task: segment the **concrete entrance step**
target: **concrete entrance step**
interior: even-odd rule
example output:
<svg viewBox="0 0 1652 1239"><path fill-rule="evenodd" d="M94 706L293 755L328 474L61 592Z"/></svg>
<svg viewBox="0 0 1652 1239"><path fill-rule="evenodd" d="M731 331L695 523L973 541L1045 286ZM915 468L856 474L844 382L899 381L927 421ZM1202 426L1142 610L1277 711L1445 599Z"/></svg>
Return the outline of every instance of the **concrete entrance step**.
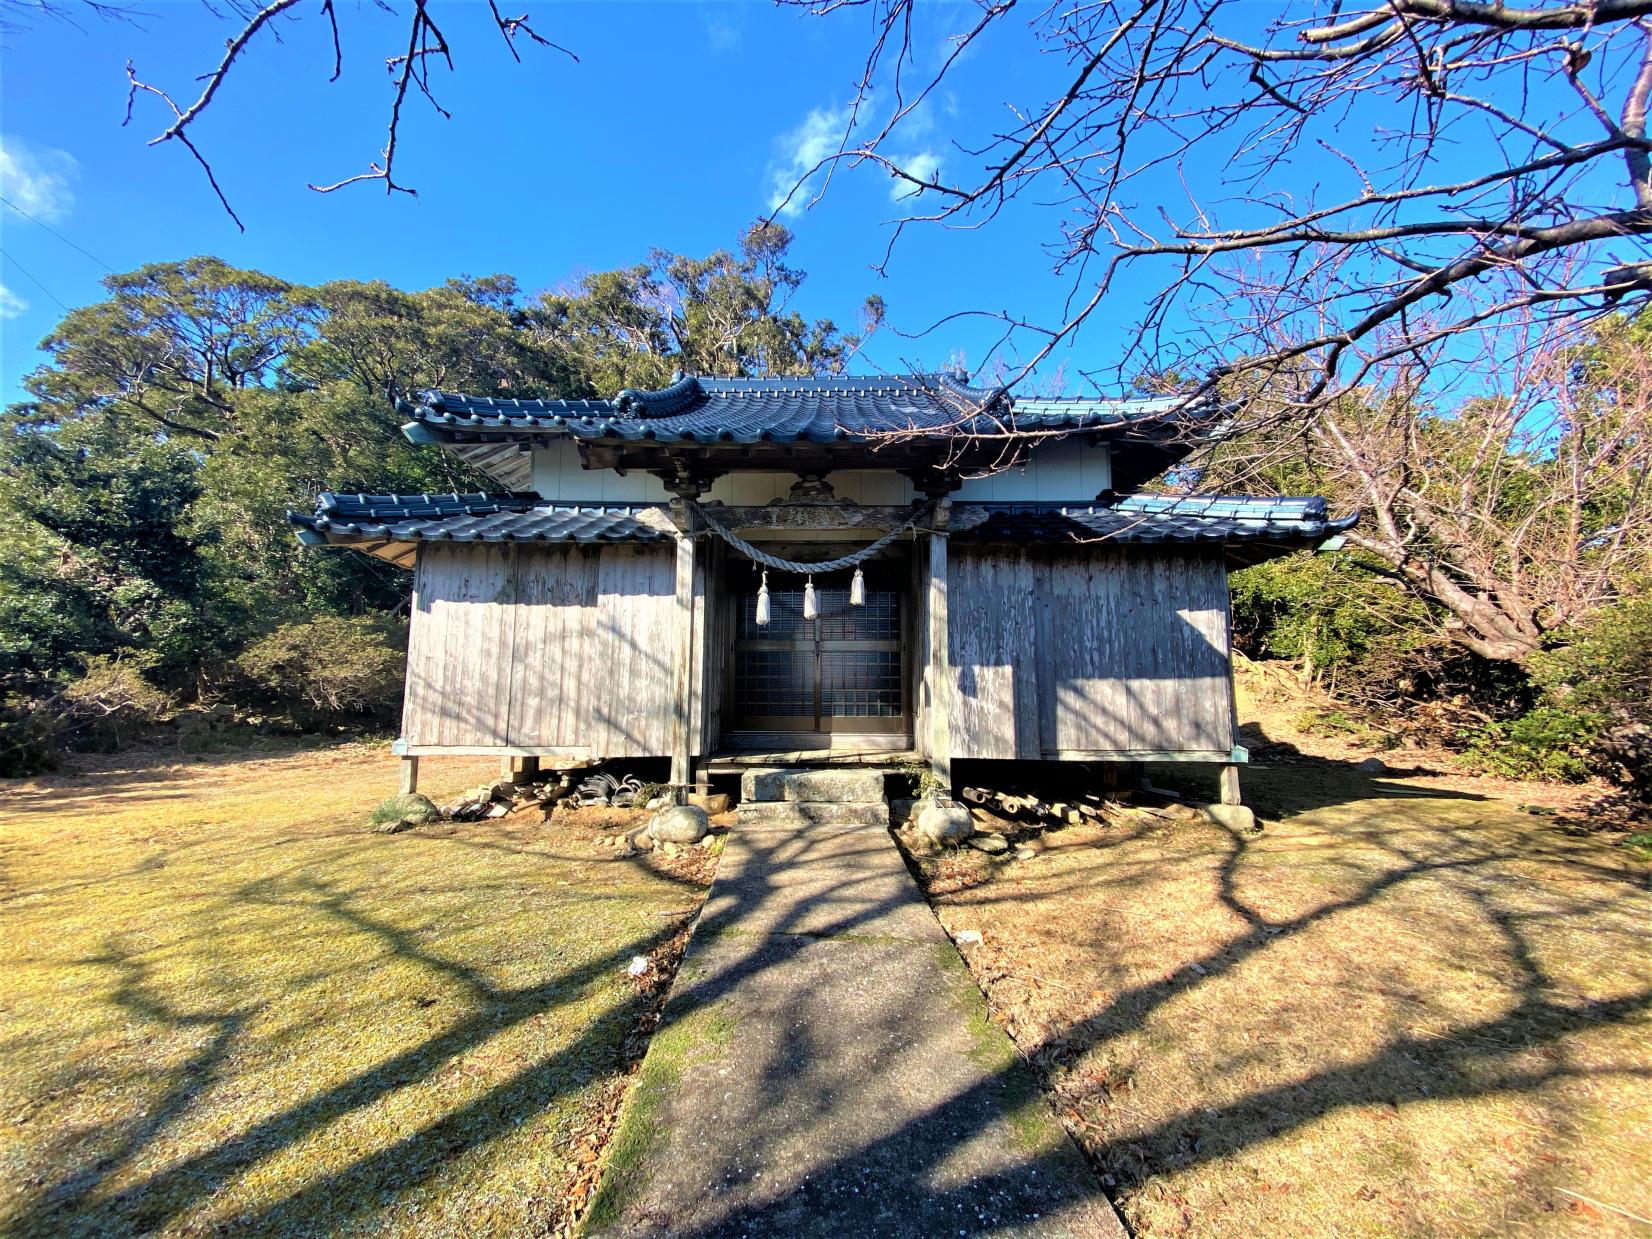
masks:
<svg viewBox="0 0 1652 1239"><path fill-rule="evenodd" d="M742 830L763 829L798 829L812 827L835 827L841 829L856 829L866 827L888 827L890 823L889 809L886 803L834 803L782 800L743 800L737 808L737 828Z"/></svg>
<svg viewBox="0 0 1652 1239"><path fill-rule="evenodd" d="M741 775L741 802L774 802L783 801L843 804L884 804L884 779L879 771L780 768L748 770Z"/></svg>

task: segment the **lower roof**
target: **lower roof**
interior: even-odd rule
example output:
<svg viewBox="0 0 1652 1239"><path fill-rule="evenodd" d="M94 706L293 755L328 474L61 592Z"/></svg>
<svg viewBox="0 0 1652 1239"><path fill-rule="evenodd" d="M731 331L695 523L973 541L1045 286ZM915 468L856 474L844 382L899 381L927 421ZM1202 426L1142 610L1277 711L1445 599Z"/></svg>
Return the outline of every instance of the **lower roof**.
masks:
<svg viewBox="0 0 1652 1239"><path fill-rule="evenodd" d="M953 503L947 528L954 541L1067 546L1111 544L1150 547L1220 546L1230 564L1240 567L1306 548L1332 549L1358 516L1330 519L1323 498L1189 497L1131 495L1104 505ZM649 543L676 536L665 504L587 505L548 502L533 494L321 494L314 513L287 513L305 543L350 546L403 566L411 566L421 542L455 542L554 544Z"/></svg>
<svg viewBox="0 0 1652 1239"><path fill-rule="evenodd" d="M419 543L426 541L544 543L658 542L674 536L672 524L663 504L598 506L548 503L535 494L337 494L323 491L313 514L287 512L301 540L311 545L348 545L401 566L412 566Z"/></svg>

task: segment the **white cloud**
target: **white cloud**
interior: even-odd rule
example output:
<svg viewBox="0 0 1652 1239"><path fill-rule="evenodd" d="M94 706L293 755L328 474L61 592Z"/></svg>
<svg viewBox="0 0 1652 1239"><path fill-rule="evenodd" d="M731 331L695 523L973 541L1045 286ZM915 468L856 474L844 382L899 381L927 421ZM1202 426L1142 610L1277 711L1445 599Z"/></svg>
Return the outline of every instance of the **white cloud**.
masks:
<svg viewBox="0 0 1652 1239"><path fill-rule="evenodd" d="M74 203L72 183L80 171L77 161L65 151L53 148L35 148L15 135L0 135L0 192L21 210L44 222L57 222L68 214Z"/></svg>
<svg viewBox="0 0 1652 1239"><path fill-rule="evenodd" d="M850 115L848 106L841 108L819 108L812 110L800 125L776 140L777 156L769 172L770 193L769 208L785 215L797 215L807 206L818 185L819 177L814 171L823 161L837 152Z"/></svg>
<svg viewBox="0 0 1652 1239"><path fill-rule="evenodd" d="M933 181L941 170L941 156L933 151L924 150L907 156L895 158L894 163L910 176L925 181ZM903 178L894 178L891 183L890 199L897 202L915 197L924 191Z"/></svg>
<svg viewBox="0 0 1652 1239"><path fill-rule="evenodd" d="M719 53L738 49L742 45L744 30L743 24L744 14L742 6L725 5L711 6L702 5L699 14L711 51Z"/></svg>
<svg viewBox="0 0 1652 1239"><path fill-rule="evenodd" d="M0 283L0 321L12 319L18 317L28 309L28 303L14 293L4 285Z"/></svg>

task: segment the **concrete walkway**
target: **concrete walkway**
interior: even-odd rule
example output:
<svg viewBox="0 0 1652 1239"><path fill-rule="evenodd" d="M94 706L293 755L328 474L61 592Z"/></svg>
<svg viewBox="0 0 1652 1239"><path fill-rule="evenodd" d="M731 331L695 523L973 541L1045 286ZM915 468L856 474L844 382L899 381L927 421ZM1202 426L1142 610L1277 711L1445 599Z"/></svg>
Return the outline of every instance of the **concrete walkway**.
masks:
<svg viewBox="0 0 1652 1239"><path fill-rule="evenodd" d="M729 837L713 887L615 1137L611 1161L584 1228L591 1236L779 1236L1026 1237L1123 1236L1125 1232L1083 1160L1056 1122L1006 1036L988 1021L980 993L908 873L885 827L826 822L802 826L741 825Z"/></svg>

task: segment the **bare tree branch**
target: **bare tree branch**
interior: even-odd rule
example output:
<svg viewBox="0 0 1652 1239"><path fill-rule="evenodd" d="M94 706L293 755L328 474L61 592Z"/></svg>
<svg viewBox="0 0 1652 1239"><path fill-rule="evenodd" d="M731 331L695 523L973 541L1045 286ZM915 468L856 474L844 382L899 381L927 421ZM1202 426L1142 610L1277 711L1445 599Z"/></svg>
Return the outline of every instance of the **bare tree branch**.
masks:
<svg viewBox="0 0 1652 1239"><path fill-rule="evenodd" d="M1127 294L1143 311L1107 373L1112 387L1155 368L1206 375L1225 365L1260 375L1289 373L1294 406L1307 417L1362 381L1374 359L1426 352L1453 333L1488 330L1497 316L1541 304L1552 319L1597 315L1609 302L1644 296L1652 226L1652 150L1645 123L1652 78L1652 0L1587 0L1520 7L1474 0L1325 0L1273 17L1234 0L1109 0L1041 11L1026 24L1046 53L1021 76L1049 80L1044 102L1009 101L1012 125L956 135L945 175L906 163L907 100L959 88L950 56L912 86L882 124L866 124L875 88L918 64L908 0L792 0L818 15L862 9L874 14L872 45L839 150L797 181L824 190L837 166L869 166L912 187L915 206L893 224L883 262L911 226L988 227L1012 201L1035 202L1062 212L1050 246L1056 274L1069 282L1063 318L1049 323L1003 315L1016 384L1070 341L1102 305ZM1010 5L983 3L959 37L976 46L1003 32ZM1181 183L1185 204L1161 203L1166 173ZM1322 168L1327 154L1345 168L1345 188ZM1601 187L1616 183L1624 200L1600 202ZM1313 195L1286 191L1293 179L1319 187ZM1310 285L1326 294L1312 303L1300 291Z"/></svg>
<svg viewBox="0 0 1652 1239"><path fill-rule="evenodd" d="M450 116L437 98L430 81L428 62L437 57L450 72L453 68L452 46L432 15L433 0L414 0L405 51L384 60L395 84L385 145L368 171L327 184L309 184L314 191L327 194L349 185L370 181L383 181L386 192L417 196L415 190L395 180L394 163L400 140L404 106L410 87L415 87L444 120ZM188 108L179 108L167 92L138 78L130 61L127 66L129 89L126 123L131 121L134 98L140 91L161 98L173 115L172 123L149 143L154 146L175 140L185 147L203 170L220 202L242 232L246 227L228 201L212 166L189 135L190 127L212 106L219 92L256 37L263 31L275 32L276 19L290 15L303 0L271 0L245 20L238 32L227 41L225 52L216 67L204 77L204 85ZM515 61L522 60L515 41L520 34L535 44L561 52L577 63L575 53L541 35L531 26L527 12L512 18L501 13L495 0L488 0L489 18ZM337 82L343 71L342 41L336 0L320 0L319 12L326 20L334 57L329 82ZM123 14L119 6L93 3L93 11ZM55 12L57 5L41 0L40 11ZM454 11L465 12L462 3Z"/></svg>

